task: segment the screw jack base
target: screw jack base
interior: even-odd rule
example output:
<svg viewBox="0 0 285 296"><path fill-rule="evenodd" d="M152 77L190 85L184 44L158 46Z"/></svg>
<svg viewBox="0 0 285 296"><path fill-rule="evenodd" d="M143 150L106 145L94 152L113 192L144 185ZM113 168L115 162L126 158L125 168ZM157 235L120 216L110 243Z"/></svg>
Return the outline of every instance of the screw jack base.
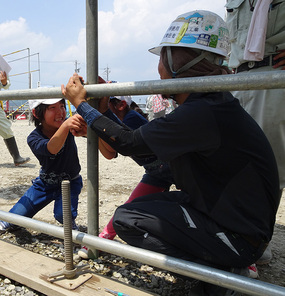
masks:
<svg viewBox="0 0 285 296"><path fill-rule="evenodd" d="M85 265L77 267L75 269L71 270L67 270L64 268L52 274L48 275L48 276L47 280L52 283L62 287L66 289L73 290L75 289L84 283L92 277L91 273L86 272L86 269L90 266L88 265Z"/></svg>

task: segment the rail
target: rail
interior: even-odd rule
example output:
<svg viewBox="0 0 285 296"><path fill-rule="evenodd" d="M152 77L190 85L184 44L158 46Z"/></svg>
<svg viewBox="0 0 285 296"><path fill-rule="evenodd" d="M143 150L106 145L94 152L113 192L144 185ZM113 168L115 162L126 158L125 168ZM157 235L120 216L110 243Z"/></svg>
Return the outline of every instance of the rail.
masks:
<svg viewBox="0 0 285 296"><path fill-rule="evenodd" d="M272 89L285 88L285 71L271 71L269 72L263 72L247 74L209 76L205 77L182 78L162 80L140 81L129 82L109 84L99 84L85 85L88 97L99 98L104 96L125 95L145 95L161 93L169 93L167 94L178 93L205 92L234 91L239 90ZM33 99L56 98L62 98L61 87L55 87L53 88L13 90L7 90L0 93L0 100L26 100Z"/></svg>

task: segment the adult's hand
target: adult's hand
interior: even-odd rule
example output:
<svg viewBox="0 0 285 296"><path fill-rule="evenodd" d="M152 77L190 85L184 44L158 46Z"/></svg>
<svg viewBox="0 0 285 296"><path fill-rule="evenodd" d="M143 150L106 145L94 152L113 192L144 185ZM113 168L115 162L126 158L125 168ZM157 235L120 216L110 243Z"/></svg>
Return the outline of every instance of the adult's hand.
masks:
<svg viewBox="0 0 285 296"><path fill-rule="evenodd" d="M61 88L61 89L63 96L69 100L77 109L80 104L80 103L85 101L87 96L87 93L84 87L81 82L82 81L82 77L81 77L76 73L74 73L72 77L71 76L68 82L65 87L62 83Z"/></svg>
<svg viewBox="0 0 285 296"><path fill-rule="evenodd" d="M282 50L278 52L280 53L276 55L273 59L274 60L283 59L281 60L276 64L272 67L275 68L283 67L281 69L281 70L285 70L285 50Z"/></svg>

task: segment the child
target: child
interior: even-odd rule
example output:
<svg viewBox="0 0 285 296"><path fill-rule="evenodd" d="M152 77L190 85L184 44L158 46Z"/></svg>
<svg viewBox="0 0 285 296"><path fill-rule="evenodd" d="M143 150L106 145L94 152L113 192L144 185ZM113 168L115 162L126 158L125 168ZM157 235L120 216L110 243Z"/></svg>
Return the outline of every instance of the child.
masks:
<svg viewBox="0 0 285 296"><path fill-rule="evenodd" d="M82 186L82 178L79 173L81 168L79 162L74 136L82 136L87 134L87 127L81 116L77 114L67 119L66 118L66 107L64 99L48 99L46 100L34 100L29 102L32 110L32 119L36 127L28 137L27 142L35 156L37 157L41 165L40 173L38 177L32 181L32 185L12 208L9 212L28 217L32 217L47 205L54 200L54 217L58 222L63 223L62 204L61 182L66 179L70 180L71 203L72 219L72 229L78 229L75 220L77 216L78 199ZM7 222L0 221L0 232L6 231L13 225Z"/></svg>
<svg viewBox="0 0 285 296"><path fill-rule="evenodd" d="M138 197L154 193L168 191L170 187L174 182L168 163L157 160L154 156L146 157L132 157L135 162L140 165L143 165L145 169L145 173L142 179L133 191L128 199L125 203L129 203ZM99 102L99 108L98 110L111 119L120 124L123 124L131 129L136 129L143 125L148 123L148 120L140 113L136 111L131 107L132 99L130 96L115 96L111 97L103 97ZM111 159L117 156L117 152L99 137L99 149L103 156L108 159ZM113 217L111 219L99 235L99 237L111 240L116 236L116 232L113 227ZM89 255L88 247L83 246L78 252L79 256L84 259L88 259L90 254ZM99 76L99 83L105 83L105 81Z"/></svg>

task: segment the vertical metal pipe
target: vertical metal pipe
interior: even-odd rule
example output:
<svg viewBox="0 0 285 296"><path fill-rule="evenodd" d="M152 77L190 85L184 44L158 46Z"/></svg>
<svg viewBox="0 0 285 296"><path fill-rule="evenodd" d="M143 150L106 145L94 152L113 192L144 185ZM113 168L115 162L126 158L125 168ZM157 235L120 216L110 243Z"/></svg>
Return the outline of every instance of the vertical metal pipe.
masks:
<svg viewBox="0 0 285 296"><path fill-rule="evenodd" d="M38 68L39 76L38 87L42 86L40 84L41 79L40 74L40 60L39 53L37 53L38 57Z"/></svg>
<svg viewBox="0 0 285 296"><path fill-rule="evenodd" d="M99 224L98 179L98 138L94 131L88 128L87 135L87 188L88 224L88 233L92 235L98 235ZM86 0L86 54L87 76L87 84L94 84L98 82L98 5L97 0ZM94 249L90 249L89 256L92 257L98 257L98 252ZM97 109L98 105L97 100L89 100L89 104Z"/></svg>
<svg viewBox="0 0 285 296"><path fill-rule="evenodd" d="M29 85L29 89L33 88L32 87L31 76L31 67L30 63L31 65L30 58L30 48L27 48L28 52L28 75Z"/></svg>
<svg viewBox="0 0 285 296"><path fill-rule="evenodd" d="M64 240L65 262L65 269L68 271L74 270L73 259L73 254L72 233L72 225L71 208L70 187L70 181L68 180L63 180L61 185L62 193L62 204L63 216L64 236Z"/></svg>

